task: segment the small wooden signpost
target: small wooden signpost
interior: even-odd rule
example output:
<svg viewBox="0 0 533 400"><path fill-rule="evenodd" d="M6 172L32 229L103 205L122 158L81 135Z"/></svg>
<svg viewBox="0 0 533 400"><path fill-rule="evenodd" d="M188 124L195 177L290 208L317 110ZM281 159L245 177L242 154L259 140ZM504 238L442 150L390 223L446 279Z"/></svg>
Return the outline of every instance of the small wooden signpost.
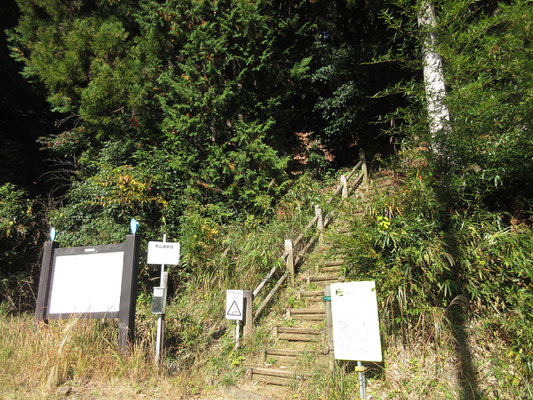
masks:
<svg viewBox="0 0 533 400"><path fill-rule="evenodd" d="M135 234L127 235L125 243L105 245L79 247L59 248L59 243L55 242L55 230L51 230L51 241L45 242L44 246L35 315L37 321L48 323L48 319L63 319L75 316L91 318L119 318L119 346L122 352L126 352L128 344L133 341L134 335L139 249L139 238Z"/></svg>

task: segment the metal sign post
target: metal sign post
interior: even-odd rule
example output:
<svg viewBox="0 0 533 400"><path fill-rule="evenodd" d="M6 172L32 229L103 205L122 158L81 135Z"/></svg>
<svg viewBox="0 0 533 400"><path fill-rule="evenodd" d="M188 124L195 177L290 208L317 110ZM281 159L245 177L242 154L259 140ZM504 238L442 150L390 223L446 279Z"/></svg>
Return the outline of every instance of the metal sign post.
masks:
<svg viewBox="0 0 533 400"><path fill-rule="evenodd" d="M158 363L161 358L162 349L162 345L164 337L165 319L165 308L163 305L163 312L158 315L157 332L156 345L156 349L155 362ZM163 293L166 295L167 284L168 276L168 272L164 272L164 263L162 266L162 270L160 282L160 288L163 289ZM163 304L166 304L166 296L160 296L163 297Z"/></svg>
<svg viewBox="0 0 533 400"><path fill-rule="evenodd" d="M163 242L149 242L148 247L148 251L147 264L161 264L160 286L154 288L154 293L152 305L152 313L158 315L156 341L155 360L156 364L160 362L162 353L162 346L164 337L165 319L168 273L165 269L165 265L178 265L180 257L180 243L166 243L166 233L163 236Z"/></svg>
<svg viewBox="0 0 533 400"><path fill-rule="evenodd" d="M365 375L366 367L363 366L361 361L357 361L357 365L356 370L358 373L359 388L360 394L360 398L362 399L366 399L366 379Z"/></svg>

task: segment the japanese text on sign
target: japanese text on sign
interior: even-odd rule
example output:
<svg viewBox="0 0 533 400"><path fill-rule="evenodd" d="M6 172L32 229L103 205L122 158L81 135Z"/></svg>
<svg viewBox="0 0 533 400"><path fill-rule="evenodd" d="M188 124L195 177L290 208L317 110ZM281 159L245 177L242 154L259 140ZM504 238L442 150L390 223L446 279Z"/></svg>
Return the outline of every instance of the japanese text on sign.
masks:
<svg viewBox="0 0 533 400"><path fill-rule="evenodd" d="M371 281L336 283L331 285L331 300L333 327L334 351L336 359L364 361L382 361L377 302L375 287L375 282Z"/></svg>
<svg viewBox="0 0 533 400"><path fill-rule="evenodd" d="M148 244L148 252L147 263L150 264L178 265L180 258L180 243L170 242L160 242L150 241Z"/></svg>
<svg viewBox="0 0 533 400"><path fill-rule="evenodd" d="M243 320L243 290L227 290L226 301L226 319L233 320Z"/></svg>

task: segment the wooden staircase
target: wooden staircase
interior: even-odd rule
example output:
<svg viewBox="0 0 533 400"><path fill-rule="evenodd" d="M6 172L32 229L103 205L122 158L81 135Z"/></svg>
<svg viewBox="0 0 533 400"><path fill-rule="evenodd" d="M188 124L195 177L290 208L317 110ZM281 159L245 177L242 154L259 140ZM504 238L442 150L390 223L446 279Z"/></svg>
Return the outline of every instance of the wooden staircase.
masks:
<svg viewBox="0 0 533 400"><path fill-rule="evenodd" d="M304 263L294 280L297 303L290 306L287 299L285 316L273 329L273 345L265 349L262 362L248 368L248 376L254 381L269 385L294 386L316 375L326 376L330 372L333 348L328 342L326 326L326 311L324 299L324 286L344 281L349 267L340 255L335 254L334 248L319 240L313 254L318 254L314 262L310 262L312 256ZM354 186L353 196L362 200L354 209L336 209L331 214L334 222L328 227L328 231L338 234L350 234L351 230L343 223L342 212L347 213L352 217L361 217L365 212L361 204L374 195L374 190L366 183ZM306 231L316 220L316 216L305 229ZM329 216L326 216L323 224L327 226ZM366 175L366 165L360 178ZM294 242L300 241L303 233ZM338 188L334 195L341 192Z"/></svg>
<svg viewBox="0 0 533 400"><path fill-rule="evenodd" d="M266 349L264 353L264 361L263 365L251 367L251 380L272 385L290 386L315 374L329 372L329 356L330 350L327 344L325 322L326 313L323 298L323 287L327 284L344 281L344 263L341 259L327 262L320 263L317 268L312 274L307 271L301 272L298 280L299 284L297 290L299 302L304 307L292 308L287 308L283 324L277 325L274 329L276 344L272 347Z"/></svg>

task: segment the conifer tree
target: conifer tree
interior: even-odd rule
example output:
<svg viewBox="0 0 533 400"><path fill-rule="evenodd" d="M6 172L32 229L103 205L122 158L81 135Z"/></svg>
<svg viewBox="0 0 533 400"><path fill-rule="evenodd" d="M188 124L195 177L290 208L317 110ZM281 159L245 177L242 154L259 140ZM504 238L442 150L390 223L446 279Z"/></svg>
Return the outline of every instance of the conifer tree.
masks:
<svg viewBox="0 0 533 400"><path fill-rule="evenodd" d="M72 184L66 195L67 212L57 212L57 223L81 237L80 229L87 220L101 220L101 226L119 226L130 214L138 214L147 221L164 217L175 226L188 203L197 203L213 207L220 215L235 215L249 209L264 214L283 190L288 178L286 169L293 140L284 128L291 124L292 116L285 105L293 92L301 53L289 51L295 45L285 39L295 32L309 29L290 13L294 5L275 7L269 2L237 0L202 1L198 0L136 1L92 0L61 1L17 0L21 13L19 24L10 33L12 55L24 65L23 75L28 79L41 82L47 89L50 107L60 115L62 122L57 133L40 140L56 156L73 162ZM72 219L74 209L81 217Z"/></svg>

